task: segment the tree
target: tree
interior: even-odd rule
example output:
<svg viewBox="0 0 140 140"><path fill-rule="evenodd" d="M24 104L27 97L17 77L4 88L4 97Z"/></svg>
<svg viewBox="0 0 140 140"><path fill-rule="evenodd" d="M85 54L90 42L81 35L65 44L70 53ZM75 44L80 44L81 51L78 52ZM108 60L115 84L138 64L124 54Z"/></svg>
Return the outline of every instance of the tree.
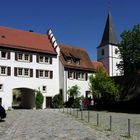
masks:
<svg viewBox="0 0 140 140"><path fill-rule="evenodd" d="M93 95L95 102L99 102L100 101L105 103L106 102L110 102L117 101L119 98L119 89L118 85L116 85L114 81L109 77L108 76L106 72L102 66L98 68L95 74L96 75L91 75L89 81L90 79L89 87L90 85L90 89Z"/></svg>
<svg viewBox="0 0 140 140"><path fill-rule="evenodd" d="M80 88L76 85L72 86L72 87L68 89L68 94L70 97L77 98L80 92Z"/></svg>
<svg viewBox="0 0 140 140"><path fill-rule="evenodd" d="M67 103L66 102L66 106L71 107L79 107L79 102L80 98L78 98L78 97L80 93L80 87L79 89L78 85L76 85L72 86L71 88L69 88L67 92L69 96L69 99Z"/></svg>
<svg viewBox="0 0 140 140"><path fill-rule="evenodd" d="M37 92L36 97L36 108L38 109L42 109L42 105L43 105L44 98L39 88L36 92Z"/></svg>
<svg viewBox="0 0 140 140"><path fill-rule="evenodd" d="M121 35L122 40L120 46L120 50L121 56L123 60L118 66L118 68L119 68L124 71L124 74L127 75L131 73L134 73L140 70L140 24L136 25L135 25L132 30L124 31Z"/></svg>

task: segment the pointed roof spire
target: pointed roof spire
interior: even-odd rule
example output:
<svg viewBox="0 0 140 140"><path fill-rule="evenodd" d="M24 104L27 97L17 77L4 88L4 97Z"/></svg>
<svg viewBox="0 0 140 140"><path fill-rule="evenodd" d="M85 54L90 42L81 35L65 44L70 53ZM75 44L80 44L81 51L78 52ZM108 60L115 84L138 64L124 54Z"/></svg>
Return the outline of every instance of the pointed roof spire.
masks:
<svg viewBox="0 0 140 140"><path fill-rule="evenodd" d="M117 37L115 29L113 25L112 19L111 12L109 12L108 15L106 22L105 28L104 31L100 45L101 46L103 46L107 44L111 44L118 45L119 43L117 39Z"/></svg>

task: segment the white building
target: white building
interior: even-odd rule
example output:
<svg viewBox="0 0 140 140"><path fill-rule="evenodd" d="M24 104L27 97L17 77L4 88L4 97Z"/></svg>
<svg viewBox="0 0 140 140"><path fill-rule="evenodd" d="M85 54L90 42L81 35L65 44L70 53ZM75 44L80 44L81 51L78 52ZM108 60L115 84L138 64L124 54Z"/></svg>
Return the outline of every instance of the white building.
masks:
<svg viewBox="0 0 140 140"><path fill-rule="evenodd" d="M97 48L97 60L100 62L102 62L106 69L110 77L111 76L118 76L122 75L122 73L118 68L117 66L120 62L121 61L119 47L119 43L117 39L116 32L114 27L112 21L111 13L109 13L107 19L103 35L100 45Z"/></svg>
<svg viewBox="0 0 140 140"><path fill-rule="evenodd" d="M15 98L20 98L21 102L20 107L25 108L35 108L35 92L39 87L43 94L44 98L43 108L50 107L51 105L53 96L59 93L63 93L64 101L68 100L67 92L68 88L72 86L77 84L80 88L81 95L85 95L89 92L88 79L88 74L94 71L92 67L92 64L85 50L78 48L62 45L58 45L54 36L51 30L48 31L48 35L43 35L32 32L25 31L4 27L0 27L0 101L3 106L7 109L13 106ZM22 96L15 97L18 95L14 93L16 92Z"/></svg>

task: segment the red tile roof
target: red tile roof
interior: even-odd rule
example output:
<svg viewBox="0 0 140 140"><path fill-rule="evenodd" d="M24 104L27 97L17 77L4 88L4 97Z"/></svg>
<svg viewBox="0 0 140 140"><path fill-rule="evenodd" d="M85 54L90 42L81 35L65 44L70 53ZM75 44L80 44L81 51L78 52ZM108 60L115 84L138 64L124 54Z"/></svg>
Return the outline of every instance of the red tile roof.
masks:
<svg viewBox="0 0 140 140"><path fill-rule="evenodd" d="M85 49L74 47L66 45L58 45L60 46L60 50L61 54L60 55L60 59L65 68L79 69L80 70L94 71L93 68L91 61ZM71 57L72 59L76 59L80 60L80 64L75 64L74 62L70 63L67 62L65 58L65 56L67 57Z"/></svg>
<svg viewBox="0 0 140 140"><path fill-rule="evenodd" d="M0 26L0 46L12 48L19 49L27 50L31 51L47 53L53 54L57 54L56 53L47 35L43 35L36 33L27 31L19 30L11 28L4 27Z"/></svg>
<svg viewBox="0 0 140 140"><path fill-rule="evenodd" d="M104 72L107 74L108 73L106 68L103 64L102 62L96 61L92 61L92 65L94 70L96 71L99 67L103 67Z"/></svg>
<svg viewBox="0 0 140 140"><path fill-rule="evenodd" d="M94 70L96 70L101 66L103 66L103 63L98 61L92 61L92 65Z"/></svg>

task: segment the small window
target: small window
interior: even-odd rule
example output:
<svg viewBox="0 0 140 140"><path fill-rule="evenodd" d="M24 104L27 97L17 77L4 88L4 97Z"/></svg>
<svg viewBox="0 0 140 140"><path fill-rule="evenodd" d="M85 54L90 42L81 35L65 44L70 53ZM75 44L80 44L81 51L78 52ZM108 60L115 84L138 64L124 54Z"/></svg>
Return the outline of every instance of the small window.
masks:
<svg viewBox="0 0 140 140"><path fill-rule="evenodd" d="M68 78L73 79L74 77L74 72L70 71L68 73Z"/></svg>
<svg viewBox="0 0 140 140"><path fill-rule="evenodd" d="M24 69L24 74L25 76L29 76L29 69Z"/></svg>
<svg viewBox="0 0 140 140"><path fill-rule="evenodd" d="M18 60L23 60L23 54L18 54Z"/></svg>
<svg viewBox="0 0 140 140"><path fill-rule="evenodd" d="M3 51L1 53L1 58L7 58L7 52Z"/></svg>
<svg viewBox="0 0 140 140"><path fill-rule="evenodd" d="M101 54L104 55L104 50L103 48Z"/></svg>
<svg viewBox="0 0 140 140"><path fill-rule="evenodd" d="M3 91L3 84L0 84L0 91Z"/></svg>
<svg viewBox="0 0 140 140"><path fill-rule="evenodd" d="M45 71L45 77L49 77L49 71Z"/></svg>
<svg viewBox="0 0 140 140"><path fill-rule="evenodd" d="M43 77L43 70L40 70L39 72L39 76L42 77Z"/></svg>
<svg viewBox="0 0 140 140"><path fill-rule="evenodd" d="M22 68L18 68L18 75L21 76L23 75L23 69Z"/></svg>
<svg viewBox="0 0 140 140"><path fill-rule="evenodd" d="M115 54L119 54L117 53L119 52L117 48L115 50Z"/></svg>
<svg viewBox="0 0 140 140"><path fill-rule="evenodd" d="M44 93L47 92L47 86L42 86L42 90Z"/></svg>
<svg viewBox="0 0 140 140"><path fill-rule="evenodd" d="M72 59L70 58L71 57L67 58L67 63L70 64L72 63Z"/></svg>
<svg viewBox="0 0 140 140"><path fill-rule="evenodd" d="M1 74L2 75L7 75L7 68L2 66L0 67L1 69L0 68L1 72L0 70Z"/></svg>
<svg viewBox="0 0 140 140"><path fill-rule="evenodd" d="M43 56L40 56L39 58L39 62L43 62Z"/></svg>
<svg viewBox="0 0 140 140"><path fill-rule="evenodd" d="M25 54L24 57L25 61L29 61L29 54Z"/></svg>

